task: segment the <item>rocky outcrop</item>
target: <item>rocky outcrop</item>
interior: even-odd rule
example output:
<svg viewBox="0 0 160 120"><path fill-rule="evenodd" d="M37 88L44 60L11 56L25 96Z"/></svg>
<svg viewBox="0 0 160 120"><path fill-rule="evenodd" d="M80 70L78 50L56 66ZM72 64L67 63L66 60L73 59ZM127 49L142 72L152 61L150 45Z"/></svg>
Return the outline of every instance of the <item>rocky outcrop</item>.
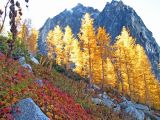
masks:
<svg viewBox="0 0 160 120"><path fill-rule="evenodd" d="M124 117L124 119L128 119L126 118L125 117L129 117L128 116L132 118L132 119L139 120L146 120L144 119L151 120L159 120L160 118L160 114L153 110L149 109L149 107L145 105L135 103L135 102L127 100L126 98L122 96L118 96L118 95L113 98L106 94L108 93L104 92L102 96L102 94L98 94L97 97L92 98L92 102L98 105L101 104L103 104L109 108L113 110L113 112L120 114ZM118 100L114 98L122 99L117 101Z"/></svg>
<svg viewBox="0 0 160 120"><path fill-rule="evenodd" d="M141 104L136 103L132 101L126 99L126 97L122 96L117 94L114 96L108 93L104 92L103 93L103 94L101 93L94 96L94 98L92 98L92 102L98 105L102 104L106 106L114 112L121 115L119 116L123 116L124 119L128 119L128 117L134 120L160 120L160 114L158 110L158 112L149 108L148 106ZM93 85L93 90L91 91L97 92L95 91L100 92L100 87L99 87L95 85ZM110 95L112 96L109 96Z"/></svg>
<svg viewBox="0 0 160 120"><path fill-rule="evenodd" d="M49 119L40 109L34 102L31 98L26 98L28 99L24 99L18 102L15 106L16 107L20 110L18 112L14 111L13 114L15 120L49 120Z"/></svg>

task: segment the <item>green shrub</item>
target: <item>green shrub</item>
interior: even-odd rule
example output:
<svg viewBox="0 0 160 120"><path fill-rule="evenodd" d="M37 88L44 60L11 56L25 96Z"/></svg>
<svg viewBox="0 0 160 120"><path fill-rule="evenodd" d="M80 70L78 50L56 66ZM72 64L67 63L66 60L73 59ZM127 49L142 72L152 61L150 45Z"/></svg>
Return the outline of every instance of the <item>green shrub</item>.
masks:
<svg viewBox="0 0 160 120"><path fill-rule="evenodd" d="M8 46L7 44L8 38L3 36L0 36L0 51L4 53L5 54L7 54Z"/></svg>

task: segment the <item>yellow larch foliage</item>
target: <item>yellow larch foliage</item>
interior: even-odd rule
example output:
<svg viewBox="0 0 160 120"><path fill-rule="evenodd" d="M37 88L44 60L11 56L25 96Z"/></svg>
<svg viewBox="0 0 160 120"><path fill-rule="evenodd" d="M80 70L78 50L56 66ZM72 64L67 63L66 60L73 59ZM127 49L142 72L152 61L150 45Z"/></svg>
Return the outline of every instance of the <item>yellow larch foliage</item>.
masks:
<svg viewBox="0 0 160 120"><path fill-rule="evenodd" d="M123 89L121 91L124 93L126 93L132 97L133 91L134 75L133 73L135 69L134 67L135 63L135 46L134 48L135 44L135 41L130 35L128 30L124 27L123 28L121 34L116 38L117 40L114 46L115 51L114 55L116 56L116 62L120 62L115 64L117 64L120 65L115 67L119 67L118 70L120 67L120 70L118 74L121 74L118 76L121 76L121 80L120 78L121 84L123 86L119 87Z"/></svg>
<svg viewBox="0 0 160 120"><path fill-rule="evenodd" d="M73 44L75 40L74 36L72 32L72 30L68 25L65 29L64 37L63 38L65 48L64 46L64 52L65 56L64 59L64 63L66 66L67 71L69 68L70 70L71 60L71 52L74 46L73 45L75 44Z"/></svg>
<svg viewBox="0 0 160 120"><path fill-rule="evenodd" d="M101 84L102 90L104 85L106 86L111 85L111 86L115 86L116 76L114 70L114 68L111 62L110 57L111 52L109 51L111 50L110 43L110 37L108 33L107 34L105 28L99 27L97 31L97 38L96 40L97 44L94 54L94 58L95 58L93 66L94 70L93 68L93 81L96 83Z"/></svg>
<svg viewBox="0 0 160 120"><path fill-rule="evenodd" d="M134 65L138 67L137 68L136 70L138 70L136 74L138 75L136 76L138 76L136 80L137 80L137 83L135 88L138 94L135 96L139 96L137 97L140 99L136 100L142 103L144 103L150 106L151 107L153 107L157 109L160 109L160 96L159 81L155 79L155 77L153 73L152 72L151 65L147 56L145 53L145 52L142 46L138 45L136 45L137 57L137 63Z"/></svg>
<svg viewBox="0 0 160 120"><path fill-rule="evenodd" d="M31 33L28 38L27 43L28 41L28 48L29 52L33 55L35 55L37 51L37 43L38 35L38 31L36 29L33 29L32 28Z"/></svg>
<svg viewBox="0 0 160 120"><path fill-rule="evenodd" d="M93 60L96 58L93 58L94 50L96 46L96 40L94 28L93 24L93 20L90 15L91 14L87 13L84 16L83 20L82 18L82 24L80 30L80 34L79 32L78 36L80 40L81 45L81 49L83 53L83 56L86 56L83 58L84 60L85 61L83 66L84 66L83 70L85 70L86 74L85 76L87 77L88 75L90 86L93 78L92 68L93 70Z"/></svg>
<svg viewBox="0 0 160 120"><path fill-rule="evenodd" d="M52 30L50 30L47 36L47 41L46 39L48 50L48 57L49 59L53 59L53 54L57 54L55 52L55 46L54 35L54 31Z"/></svg>
<svg viewBox="0 0 160 120"><path fill-rule="evenodd" d="M81 49L80 50L80 45L78 41L79 40L74 40L73 43L73 48L71 50L71 60L74 64L75 62L75 68L72 70L82 76L84 76L85 72L84 74L83 67L84 63L82 62L84 62L83 58L85 58L81 55L83 55Z"/></svg>
<svg viewBox="0 0 160 120"><path fill-rule="evenodd" d="M26 46L28 44L27 41L29 34L29 32L26 24L24 23L23 23L20 28L20 29L17 34L17 36L20 40L21 42L25 43Z"/></svg>
<svg viewBox="0 0 160 120"><path fill-rule="evenodd" d="M59 65L64 65L64 56L65 58L64 53L64 44L63 37L63 33L60 27L60 26L57 25L54 29L53 31L54 37L53 37L55 44L56 58L56 63Z"/></svg>

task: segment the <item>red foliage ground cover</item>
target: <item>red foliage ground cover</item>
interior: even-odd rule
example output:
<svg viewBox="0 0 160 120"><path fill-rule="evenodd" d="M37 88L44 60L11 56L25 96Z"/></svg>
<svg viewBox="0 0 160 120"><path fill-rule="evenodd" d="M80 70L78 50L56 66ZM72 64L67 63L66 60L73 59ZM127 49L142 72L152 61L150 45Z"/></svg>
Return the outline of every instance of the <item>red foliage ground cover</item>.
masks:
<svg viewBox="0 0 160 120"><path fill-rule="evenodd" d="M90 116L81 105L75 102L73 98L59 89L54 86L53 84L46 80L43 80L43 86L41 86L37 83L36 78L36 77L25 68L21 67L18 62L10 58L6 58L6 56L0 52L0 119L5 120L12 120L13 118L12 113L13 109L11 106L16 103L20 100L24 98L31 97L46 115L51 119L68 119L73 120L77 119L81 120L81 119L85 120L89 120Z"/></svg>

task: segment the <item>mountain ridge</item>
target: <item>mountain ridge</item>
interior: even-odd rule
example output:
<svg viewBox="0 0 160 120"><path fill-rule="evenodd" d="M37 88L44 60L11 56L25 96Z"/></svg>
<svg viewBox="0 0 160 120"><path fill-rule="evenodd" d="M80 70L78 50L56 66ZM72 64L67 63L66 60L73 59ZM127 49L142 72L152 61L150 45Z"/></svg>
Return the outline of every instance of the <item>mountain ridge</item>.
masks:
<svg viewBox="0 0 160 120"><path fill-rule="evenodd" d="M46 54L47 52L45 41L45 39L49 30L53 29L55 25L59 25L63 28L68 25L72 28L74 34L76 35L79 31L81 23L81 19L83 15L87 12L91 14L91 16L94 20L94 27L97 28L100 26L104 26L109 34L111 35L112 41L110 42L114 43L115 42L115 38L119 35L123 26L124 26L129 29L130 32L133 37L136 38L136 43L142 45L145 50L148 57L151 63L153 72L156 74L157 78L160 78L159 72L158 69L159 57L160 49L153 36L151 31L147 29L147 28L140 17L133 8L126 5L121 1L112 0L112 2L111 3L107 2L104 8L101 12L91 7L86 7L79 3L78 5L69 10L65 10L56 16L52 18L47 19L46 23L44 24L40 30L39 38L38 43L39 49L41 53Z"/></svg>

